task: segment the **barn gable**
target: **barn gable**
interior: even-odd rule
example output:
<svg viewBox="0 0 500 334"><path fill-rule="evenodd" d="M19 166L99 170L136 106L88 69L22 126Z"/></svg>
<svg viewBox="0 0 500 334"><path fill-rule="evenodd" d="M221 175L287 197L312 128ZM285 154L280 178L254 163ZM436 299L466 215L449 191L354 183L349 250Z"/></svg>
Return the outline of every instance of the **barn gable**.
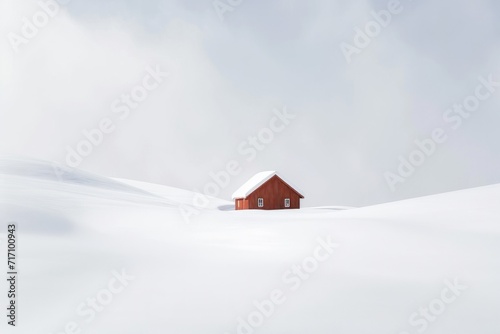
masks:
<svg viewBox="0 0 500 334"><path fill-rule="evenodd" d="M232 199L242 199L246 198L256 190L259 188L272 178L276 176L293 190L302 198L305 198L301 194L299 190L288 182L284 180L279 176L278 176L276 171L264 171L266 172L261 172L255 175L251 178L237 190L232 194Z"/></svg>

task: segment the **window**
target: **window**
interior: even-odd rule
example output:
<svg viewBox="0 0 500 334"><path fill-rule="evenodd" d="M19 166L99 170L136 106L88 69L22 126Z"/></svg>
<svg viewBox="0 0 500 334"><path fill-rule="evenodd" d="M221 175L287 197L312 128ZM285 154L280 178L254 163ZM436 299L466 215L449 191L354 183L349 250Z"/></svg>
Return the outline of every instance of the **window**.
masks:
<svg viewBox="0 0 500 334"><path fill-rule="evenodd" d="M258 207L264 207L264 199L262 198L258 198Z"/></svg>
<svg viewBox="0 0 500 334"><path fill-rule="evenodd" d="M285 198L284 203L285 208L289 208L290 206L290 198Z"/></svg>

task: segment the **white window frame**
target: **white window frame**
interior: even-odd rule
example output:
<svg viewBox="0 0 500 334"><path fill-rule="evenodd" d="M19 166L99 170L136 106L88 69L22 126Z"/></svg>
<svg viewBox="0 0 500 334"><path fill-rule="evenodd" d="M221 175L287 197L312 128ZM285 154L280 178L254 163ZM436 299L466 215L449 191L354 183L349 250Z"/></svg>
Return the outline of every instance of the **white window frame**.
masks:
<svg viewBox="0 0 500 334"><path fill-rule="evenodd" d="M285 198L284 200L284 204L285 208L289 208L291 205L291 203L290 198Z"/></svg>
<svg viewBox="0 0 500 334"><path fill-rule="evenodd" d="M262 198L258 198L258 207L260 208L264 207L264 199Z"/></svg>

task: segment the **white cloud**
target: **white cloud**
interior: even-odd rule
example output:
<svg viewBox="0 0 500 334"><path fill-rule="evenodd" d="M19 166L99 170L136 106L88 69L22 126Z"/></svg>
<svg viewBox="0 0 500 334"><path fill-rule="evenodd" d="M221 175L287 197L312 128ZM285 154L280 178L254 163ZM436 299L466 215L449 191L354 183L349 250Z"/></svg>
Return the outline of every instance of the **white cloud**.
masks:
<svg viewBox="0 0 500 334"><path fill-rule="evenodd" d="M108 3L105 11L91 14L82 10L84 3L70 4L70 12L63 8L37 36L15 54L6 37L9 32L19 32L23 16L30 17L39 8L35 1L3 0L0 9L0 89L0 153L23 155L64 162L67 144L73 146L82 138L81 131L98 125L99 120L111 113L111 102L131 90L143 77L147 66L160 66L172 74L166 83L152 93L127 120L117 123L117 129L81 164L82 168L102 174L157 182L191 189L200 188L209 180L208 173L222 169L228 160L239 158L236 148L240 142L266 125L274 107L286 106L297 115L297 122L292 125L250 164L222 195L227 197L249 176L263 169L278 169L306 190L307 204L336 204L359 205L443 191L461 186L500 181L487 167L489 177L485 177L480 168L461 163L474 153L474 147L465 147L461 157L443 152L444 161L413 176L419 188L407 186L393 195L386 187L382 172L397 161L397 157L410 151L414 138L437 126L443 110L458 99L469 94L477 76L494 72L498 57L481 55L481 49L458 53L458 44L434 39L430 31L449 28L461 17L491 17L484 2L471 9L464 2L454 3L453 17L433 17L432 26L423 25L433 5L419 2L408 8L348 67L337 45L352 38L353 27L364 23L373 7L367 1L351 4L344 1L313 1L305 9L298 3L292 6L246 3L233 12L226 22L219 22L210 4L150 2L148 15L154 12L154 29L144 14L129 15L136 4L127 12L113 11L115 3ZM483 126L491 126L495 99L458 136L469 136ZM474 22L462 22L459 31L468 31L467 41L485 31L494 22L487 18L476 32ZM473 180L439 183L446 171L452 168L456 175L468 175ZM478 46L494 50L495 41L489 36L478 35ZM498 153L493 153L482 162L486 166L499 159ZM461 141L450 141L444 150L453 150ZM475 145L492 146L486 140ZM462 73L458 64L468 64ZM101 8L90 2L88 8ZM480 64L473 59L488 59Z"/></svg>

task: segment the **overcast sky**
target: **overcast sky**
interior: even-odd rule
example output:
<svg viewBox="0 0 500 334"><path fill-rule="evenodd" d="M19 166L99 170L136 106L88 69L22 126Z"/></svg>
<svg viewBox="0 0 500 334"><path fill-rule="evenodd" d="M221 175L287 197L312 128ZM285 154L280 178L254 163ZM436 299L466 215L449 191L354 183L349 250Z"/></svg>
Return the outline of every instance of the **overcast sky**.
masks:
<svg viewBox="0 0 500 334"><path fill-rule="evenodd" d="M77 167L102 175L148 181L201 192L211 181L210 173L224 170L230 161L238 162L240 169L218 195L226 199L253 174L263 170L277 170L305 193L305 206L326 205L361 206L500 182L499 116L500 88L491 83L500 80L500 5L492 0L401 0L399 5L386 1L313 0L309 1L283 0L260 1L164 0L74 0L58 8L47 4L45 14L37 1L0 0L0 153L68 163L68 152L87 139L83 133L102 126L108 130ZM437 128L441 141L422 159L415 141L430 138ZM405 167L406 175L397 175L401 157L418 161L419 167ZM129 108L120 100L134 91L143 100ZM455 104L468 103L470 111L447 111ZM247 138L260 134L266 140L255 143ZM377 24L371 12L383 11ZM284 121L275 117L286 112L291 116ZM359 36L367 28L373 37ZM139 88L145 81L150 91ZM38 31L29 29L34 20ZM392 11L390 20L382 14Z"/></svg>

